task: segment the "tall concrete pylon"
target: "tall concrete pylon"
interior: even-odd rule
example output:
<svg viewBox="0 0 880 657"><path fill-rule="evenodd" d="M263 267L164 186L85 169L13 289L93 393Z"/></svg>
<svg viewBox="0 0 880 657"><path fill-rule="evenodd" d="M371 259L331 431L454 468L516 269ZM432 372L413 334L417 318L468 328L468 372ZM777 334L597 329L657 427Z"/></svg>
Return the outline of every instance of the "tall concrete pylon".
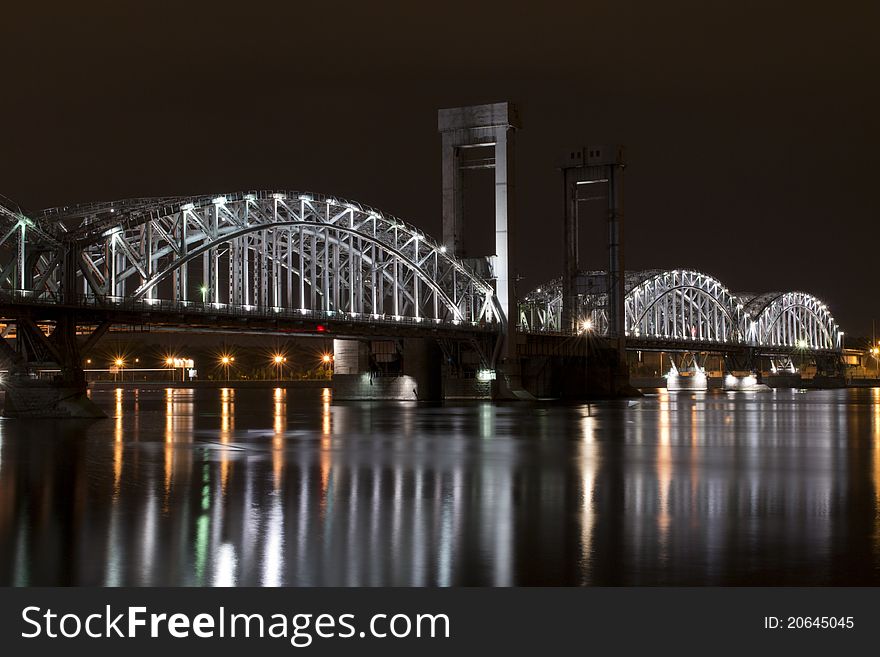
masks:
<svg viewBox="0 0 880 657"><path fill-rule="evenodd" d="M456 256L476 260L488 256L496 293L504 323L504 333L499 356L501 366L515 355L515 334L517 319L517 307L512 276L511 258L514 242L514 204L513 199L515 186L514 163L515 132L521 125L516 107L509 101L489 104L443 109L438 112L438 128L442 138L442 226L443 244ZM493 253L464 252L464 234L463 171L477 167L494 169L495 236ZM466 156L468 149L493 147L493 157L481 159L477 165L470 165Z"/></svg>

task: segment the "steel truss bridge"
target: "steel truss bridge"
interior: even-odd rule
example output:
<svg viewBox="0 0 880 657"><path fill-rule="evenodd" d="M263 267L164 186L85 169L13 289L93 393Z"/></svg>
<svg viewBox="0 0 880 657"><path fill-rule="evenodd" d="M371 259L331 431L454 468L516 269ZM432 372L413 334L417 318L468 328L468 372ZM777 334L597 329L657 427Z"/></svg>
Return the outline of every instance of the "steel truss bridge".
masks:
<svg viewBox="0 0 880 657"><path fill-rule="evenodd" d="M114 325L162 330L195 330L205 332L248 332L384 339L429 338L450 354L466 350L475 351L481 367L491 367L497 361L505 324L492 284L413 225L362 204L313 193L264 191L181 198L146 198L54 208L28 215L12 202L0 198L0 356L16 380L31 379L50 362L59 370L58 384L72 391L86 390L81 355Z"/></svg>
<svg viewBox="0 0 880 657"><path fill-rule="evenodd" d="M837 353L843 349L843 333L824 302L809 293L797 291L759 294L733 293L719 280L705 273L683 269L627 272L625 283L625 331L628 348L633 349L681 351L733 351L749 348L770 354L800 351L820 353ZM542 333L594 332L603 336L608 330L605 272L587 272L578 276L577 325L567 330L562 324L562 279L557 279L530 292L519 304L519 325L523 331Z"/></svg>
<svg viewBox="0 0 880 657"><path fill-rule="evenodd" d="M137 199L54 208L29 216L11 201L0 202L0 301L7 319L20 331L37 321L50 321L81 336L84 323L91 327L93 341L113 323L172 324L224 331L244 329L313 332L327 329L353 336L481 337L483 363L494 368L507 321L496 296L491 275L484 277L411 224L362 204L315 193L263 191L212 196ZM804 291L755 295L733 293L717 279L699 271L683 270L627 272L625 284L625 332L629 349L684 351L734 351L749 348L772 354L799 349L828 354L841 351L843 333L823 302ZM588 272L578 277L577 326L563 327L561 278L533 291L519 301L517 327L522 333L569 336L584 331L607 336L607 286L604 272ZM31 361L73 362L76 338L30 329ZM12 348L2 339L0 351L12 359Z"/></svg>
<svg viewBox="0 0 880 657"><path fill-rule="evenodd" d="M7 248L0 275L0 289L16 297L25 297L36 303L64 299L112 306L137 302L147 307L169 303L227 312L298 312L302 315L341 316L349 320L484 325L501 321L491 284L475 275L465 264L413 226L367 206L321 195L292 192L253 192L210 197L141 199L54 208L29 218L15 207L3 206L0 245Z"/></svg>

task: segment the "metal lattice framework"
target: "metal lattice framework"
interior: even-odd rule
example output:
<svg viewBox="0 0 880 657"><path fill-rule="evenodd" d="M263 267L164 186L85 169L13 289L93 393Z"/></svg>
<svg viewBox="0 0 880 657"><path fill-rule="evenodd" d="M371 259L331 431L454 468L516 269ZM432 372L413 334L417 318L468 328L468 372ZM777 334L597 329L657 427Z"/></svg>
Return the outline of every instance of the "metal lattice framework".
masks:
<svg viewBox="0 0 880 657"><path fill-rule="evenodd" d="M702 272L682 270L656 270L627 273L625 302L626 332L628 336L649 340L687 341L799 349L838 350L842 348L842 332L822 300L803 292L771 293L757 296L733 293L717 279ZM561 325L562 299L562 280L556 279L528 294L519 304L519 323L522 330L534 332L567 332ZM579 295L576 306L579 326L603 334L607 332L605 293L594 291L602 288L601 271L582 274L584 294Z"/></svg>
<svg viewBox="0 0 880 657"><path fill-rule="evenodd" d="M652 274L627 291L625 302L626 330L628 335L663 338L687 339L721 343L740 342L742 338L742 306L724 285L714 277L691 270L672 270Z"/></svg>
<svg viewBox="0 0 880 657"><path fill-rule="evenodd" d="M752 320L749 326L749 338L756 343L769 346L791 346L802 348L831 350L842 348L841 340L842 333L824 302L810 294L803 292L777 292L760 295L748 301L746 308Z"/></svg>
<svg viewBox="0 0 880 657"><path fill-rule="evenodd" d="M6 209L4 216L12 224L0 245L16 234L15 258L1 271L0 287L27 291L37 300L57 296L61 282L64 245L74 245L76 293L108 302L125 299L141 299L147 304L160 301L228 308L301 311L344 315L351 318L493 324L503 322L492 287L439 244L402 220L358 203L312 193L266 191L186 198L137 199L50 209L31 221L18 211Z"/></svg>
<svg viewBox="0 0 880 657"><path fill-rule="evenodd" d="M525 331L535 331L558 332L562 330L561 324L562 304L562 278L556 278L529 293L518 305L519 323L520 328ZM588 312L583 308L579 308L580 316L589 316Z"/></svg>

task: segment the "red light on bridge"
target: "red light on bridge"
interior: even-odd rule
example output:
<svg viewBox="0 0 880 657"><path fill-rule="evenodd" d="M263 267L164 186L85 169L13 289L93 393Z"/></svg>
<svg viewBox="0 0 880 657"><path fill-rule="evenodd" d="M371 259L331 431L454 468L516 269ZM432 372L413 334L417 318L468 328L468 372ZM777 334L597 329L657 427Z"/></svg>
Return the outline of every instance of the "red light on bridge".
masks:
<svg viewBox="0 0 880 657"><path fill-rule="evenodd" d="M326 327L323 325L317 325L316 330L319 332L324 332L326 331Z"/></svg>

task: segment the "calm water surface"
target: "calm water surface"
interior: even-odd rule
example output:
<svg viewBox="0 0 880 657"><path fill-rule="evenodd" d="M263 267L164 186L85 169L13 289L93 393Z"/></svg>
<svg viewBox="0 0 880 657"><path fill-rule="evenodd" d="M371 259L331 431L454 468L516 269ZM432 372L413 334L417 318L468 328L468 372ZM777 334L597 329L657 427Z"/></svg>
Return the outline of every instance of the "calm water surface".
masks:
<svg viewBox="0 0 880 657"><path fill-rule="evenodd" d="M632 403L579 404L405 403L333 403L327 390L96 390L92 396L112 417L95 422L0 420L0 584L29 585L746 585L880 584L880 390L696 394L663 392Z"/></svg>

